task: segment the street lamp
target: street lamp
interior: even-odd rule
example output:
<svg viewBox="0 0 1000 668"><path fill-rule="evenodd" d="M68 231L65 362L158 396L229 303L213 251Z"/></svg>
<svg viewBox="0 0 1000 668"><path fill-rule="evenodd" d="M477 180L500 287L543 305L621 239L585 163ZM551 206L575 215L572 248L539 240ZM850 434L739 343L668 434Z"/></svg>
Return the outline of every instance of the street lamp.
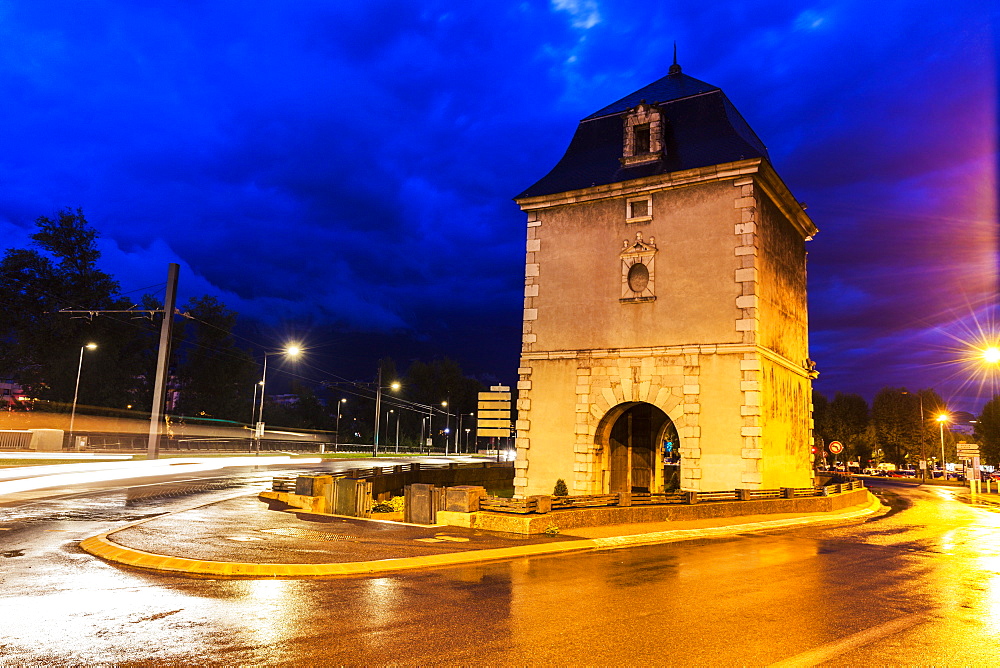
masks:
<svg viewBox="0 0 1000 668"><path fill-rule="evenodd" d="M444 453L447 457L448 453L448 440L450 432L450 412L447 410L449 403L448 401L442 401L441 405L445 412L446 422L444 430L443 430L445 438L444 437L445 451Z"/></svg>
<svg viewBox="0 0 1000 668"><path fill-rule="evenodd" d="M944 446L943 425L949 418L948 414L942 413L937 416L936 420L939 424L941 450L942 474L943 480L947 481L946 463L945 461Z"/></svg>
<svg viewBox="0 0 1000 668"><path fill-rule="evenodd" d="M380 404L381 406L381 397L383 389L390 389L397 392L401 386L398 381L394 381L387 388L383 388L382 383L382 369L380 364L377 377L376 386L375 418L374 423L373 448L373 457L377 457L378 453L379 437L379 429L381 413Z"/></svg>
<svg viewBox="0 0 1000 668"><path fill-rule="evenodd" d="M460 414L459 415L458 433L456 439L460 438L462 430L462 423L464 416L468 415L469 416L473 416L476 414L473 412ZM456 451L460 450L460 448L456 447ZM467 432L470 430L466 429L465 431Z"/></svg>
<svg viewBox="0 0 1000 668"><path fill-rule="evenodd" d="M389 409L386 413L385 419L386 435L386 440L389 441L390 425L391 415L395 413L394 409ZM397 450L398 453L398 447Z"/></svg>
<svg viewBox="0 0 1000 668"><path fill-rule="evenodd" d="M396 414L396 423L395 446L395 451L398 455L399 451L399 440L400 420L402 411L398 414ZM395 411L390 410L390 414ZM389 425L387 420L387 430Z"/></svg>
<svg viewBox="0 0 1000 668"><path fill-rule="evenodd" d="M258 420L255 431L256 449L258 455L260 451L260 442L263 436L264 431L263 412L266 394L265 395L266 382L267 360L268 356L282 354L292 358L297 357L301 352L301 348L297 345L293 344L287 346L282 350L269 352L265 351L263 355L263 366L262 379L260 382L260 403L259 407Z"/></svg>
<svg viewBox="0 0 1000 668"><path fill-rule="evenodd" d="M922 394L918 391L916 395L919 401L920 419L920 435L921 457L924 467L921 472L922 482L926 482L927 478L927 465L926 449L925 426L926 428L925 415ZM909 394L905 389L901 394Z"/></svg>
<svg viewBox="0 0 1000 668"><path fill-rule="evenodd" d="M341 413L342 405L347 402L346 398L341 398L337 404L336 430L335 437L335 450L339 443L339 422L341 417Z"/></svg>
<svg viewBox="0 0 1000 668"><path fill-rule="evenodd" d="M74 433L75 415L78 397L78 393L81 375L84 350L94 350L98 347L96 343L90 342L81 347L79 356L78 371L76 377L74 395L71 412L71 417L69 429L70 435L69 443L75 448Z"/></svg>
<svg viewBox="0 0 1000 668"><path fill-rule="evenodd" d="M983 350L981 357L987 364L1000 364L1000 347L994 346L990 346Z"/></svg>

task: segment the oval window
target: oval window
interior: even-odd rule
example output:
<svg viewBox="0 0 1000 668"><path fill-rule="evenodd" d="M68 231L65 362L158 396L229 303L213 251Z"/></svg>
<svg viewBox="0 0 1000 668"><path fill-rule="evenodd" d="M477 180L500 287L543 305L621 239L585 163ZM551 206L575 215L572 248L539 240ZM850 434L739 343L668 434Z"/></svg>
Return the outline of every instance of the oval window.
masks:
<svg viewBox="0 0 1000 668"><path fill-rule="evenodd" d="M642 293L646 288L649 281L649 272L645 264L637 262L630 267L627 277L628 286L633 293Z"/></svg>

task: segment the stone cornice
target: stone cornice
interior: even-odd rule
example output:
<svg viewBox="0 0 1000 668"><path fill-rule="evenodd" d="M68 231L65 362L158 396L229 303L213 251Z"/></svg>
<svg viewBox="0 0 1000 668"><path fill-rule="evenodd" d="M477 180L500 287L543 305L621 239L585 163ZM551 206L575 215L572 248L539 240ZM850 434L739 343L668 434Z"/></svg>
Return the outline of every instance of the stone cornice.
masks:
<svg viewBox="0 0 1000 668"><path fill-rule="evenodd" d="M616 359L624 357L642 357L693 354L734 354L757 353L776 364L806 378L810 378L810 371L801 364L797 364L776 352L761 346L741 343L710 344L601 349L589 349L522 352L520 357L523 367L525 362L537 360L596 359Z"/></svg>
<svg viewBox="0 0 1000 668"><path fill-rule="evenodd" d="M760 158L746 160L659 175L548 195L523 198L515 200L523 211L528 212L554 207L636 195L652 192L752 176L807 241L819 231L770 164Z"/></svg>

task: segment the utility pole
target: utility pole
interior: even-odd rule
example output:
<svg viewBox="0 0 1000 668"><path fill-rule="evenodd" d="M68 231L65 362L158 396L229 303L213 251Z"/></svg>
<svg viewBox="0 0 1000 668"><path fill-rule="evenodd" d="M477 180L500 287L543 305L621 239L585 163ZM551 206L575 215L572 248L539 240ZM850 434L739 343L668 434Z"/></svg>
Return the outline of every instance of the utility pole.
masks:
<svg viewBox="0 0 1000 668"><path fill-rule="evenodd" d="M375 418L374 423L373 446L373 457L377 457L378 453L379 434L380 414L382 379L382 365L380 359L379 364L376 385Z"/></svg>
<svg viewBox="0 0 1000 668"><path fill-rule="evenodd" d="M179 265L171 262L168 266L168 274L158 350L156 375L154 385L147 454L147 459L157 459L159 450L160 424L162 420L165 400L173 317L175 309Z"/></svg>
<svg viewBox="0 0 1000 668"><path fill-rule="evenodd" d="M60 309L58 313L86 313L89 317L109 313L149 313L151 318L154 313L163 313L158 351L156 375L154 381L154 386L147 453L148 459L158 459L160 427L164 409L173 318L176 308L176 296L179 268L178 264L171 262L168 266L168 276L163 310L133 309Z"/></svg>

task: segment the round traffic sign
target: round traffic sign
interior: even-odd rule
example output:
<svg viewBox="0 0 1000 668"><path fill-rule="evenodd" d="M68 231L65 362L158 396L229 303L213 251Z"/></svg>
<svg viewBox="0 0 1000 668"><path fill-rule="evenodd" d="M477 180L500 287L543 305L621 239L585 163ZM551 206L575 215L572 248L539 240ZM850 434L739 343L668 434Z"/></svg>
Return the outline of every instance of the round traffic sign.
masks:
<svg viewBox="0 0 1000 668"><path fill-rule="evenodd" d="M828 450L833 454L840 454L843 450L843 444L838 441L831 441L828 446Z"/></svg>

